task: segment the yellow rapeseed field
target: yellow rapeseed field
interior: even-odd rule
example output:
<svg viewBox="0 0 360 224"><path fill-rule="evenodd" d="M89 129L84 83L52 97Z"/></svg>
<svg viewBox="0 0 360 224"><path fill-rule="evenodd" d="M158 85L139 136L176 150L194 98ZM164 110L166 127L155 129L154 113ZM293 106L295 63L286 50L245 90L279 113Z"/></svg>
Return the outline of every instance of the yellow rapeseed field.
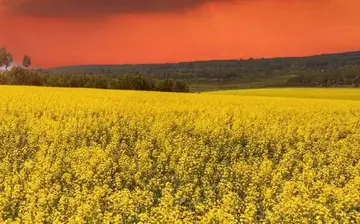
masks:
<svg viewBox="0 0 360 224"><path fill-rule="evenodd" d="M214 223L360 223L360 102L348 100L308 99L212 94L186 94L78 89L68 89L0 86L0 223Z"/></svg>
<svg viewBox="0 0 360 224"><path fill-rule="evenodd" d="M212 92L210 93L229 95L255 96L278 97L306 98L313 99L327 99L350 100L355 100L360 101L360 89L340 88L335 88L337 89L331 88L278 88L274 89L258 89L238 90L222 91Z"/></svg>

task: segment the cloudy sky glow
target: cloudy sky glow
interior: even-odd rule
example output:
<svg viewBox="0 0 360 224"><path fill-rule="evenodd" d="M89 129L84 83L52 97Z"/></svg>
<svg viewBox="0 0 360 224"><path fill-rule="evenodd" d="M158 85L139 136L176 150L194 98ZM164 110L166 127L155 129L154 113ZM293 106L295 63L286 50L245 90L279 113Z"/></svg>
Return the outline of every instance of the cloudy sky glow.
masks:
<svg viewBox="0 0 360 224"><path fill-rule="evenodd" d="M171 0L11 0L0 0L0 46L6 46L19 61L23 54L31 55L36 65L47 67L77 64L104 64L172 62L198 60L285 56L296 56L356 50L360 50L360 31L359 27L360 15L360 1L355 0Z"/></svg>

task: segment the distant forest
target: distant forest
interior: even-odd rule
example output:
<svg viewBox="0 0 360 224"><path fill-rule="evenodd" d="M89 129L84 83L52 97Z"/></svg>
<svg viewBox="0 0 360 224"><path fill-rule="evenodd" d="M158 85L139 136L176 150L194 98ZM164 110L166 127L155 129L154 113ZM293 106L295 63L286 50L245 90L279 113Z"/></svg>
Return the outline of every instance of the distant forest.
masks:
<svg viewBox="0 0 360 224"><path fill-rule="evenodd" d="M126 89L173 92L191 92L209 91L225 89L283 87L360 87L360 52L349 52L343 53L322 55L306 57L297 57L262 59L203 61L166 64L122 65L91 65L75 66L47 69L25 69L32 65L30 56L25 55L23 61L23 68L17 67L10 72L0 73L0 84L31 85L46 86L69 87L101 88L106 89ZM2 48L3 60L12 60L12 56Z"/></svg>
<svg viewBox="0 0 360 224"><path fill-rule="evenodd" d="M186 62L182 63L166 64L132 65L100 65L76 66L50 69L46 71L54 73L98 75L111 76L137 75L162 80L170 79L179 80L188 83L193 90L228 88L277 87L282 87L287 86L292 87L296 86L323 87L360 87L360 52L342 53L303 57L236 60Z"/></svg>

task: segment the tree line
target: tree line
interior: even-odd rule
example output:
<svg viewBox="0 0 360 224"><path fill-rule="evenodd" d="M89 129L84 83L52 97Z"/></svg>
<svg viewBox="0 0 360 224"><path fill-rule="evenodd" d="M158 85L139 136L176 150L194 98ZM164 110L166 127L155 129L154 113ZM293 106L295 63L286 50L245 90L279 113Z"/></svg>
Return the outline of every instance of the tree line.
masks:
<svg viewBox="0 0 360 224"><path fill-rule="evenodd" d="M189 86L183 81L168 79L160 80L139 75L123 75L125 76L87 74L61 73L62 74L48 72L38 69L28 69L31 65L31 57L26 54L23 58L22 67L16 65L14 68L7 70L13 63L13 57L4 47L0 52L0 67L5 67L6 71L0 73L0 84L7 85L20 85L39 86L62 87L85 88L115 89L130 90L158 91L165 92L189 92Z"/></svg>

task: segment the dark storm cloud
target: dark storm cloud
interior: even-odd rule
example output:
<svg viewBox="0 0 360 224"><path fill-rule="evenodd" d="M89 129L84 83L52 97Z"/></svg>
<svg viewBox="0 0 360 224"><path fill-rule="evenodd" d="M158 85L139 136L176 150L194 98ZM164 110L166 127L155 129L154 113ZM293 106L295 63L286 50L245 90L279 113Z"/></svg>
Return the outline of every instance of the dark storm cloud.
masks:
<svg viewBox="0 0 360 224"><path fill-rule="evenodd" d="M230 2L234 0L0 0L0 4L5 4L9 11L13 13L38 17L93 17L106 16L115 14L134 13L165 13L180 12L197 7L210 2Z"/></svg>

